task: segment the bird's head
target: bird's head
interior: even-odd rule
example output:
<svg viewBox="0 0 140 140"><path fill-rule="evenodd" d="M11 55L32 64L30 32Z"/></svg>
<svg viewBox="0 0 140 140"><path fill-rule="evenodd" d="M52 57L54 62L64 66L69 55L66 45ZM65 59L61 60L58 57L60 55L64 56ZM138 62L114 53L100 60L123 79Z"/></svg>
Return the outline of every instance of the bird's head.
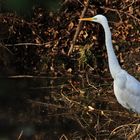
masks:
<svg viewBox="0 0 140 140"><path fill-rule="evenodd" d="M103 25L105 23L107 23L107 20L105 16L101 15L96 15L96 16L88 18L81 18L78 20L85 21L91 21L99 23Z"/></svg>

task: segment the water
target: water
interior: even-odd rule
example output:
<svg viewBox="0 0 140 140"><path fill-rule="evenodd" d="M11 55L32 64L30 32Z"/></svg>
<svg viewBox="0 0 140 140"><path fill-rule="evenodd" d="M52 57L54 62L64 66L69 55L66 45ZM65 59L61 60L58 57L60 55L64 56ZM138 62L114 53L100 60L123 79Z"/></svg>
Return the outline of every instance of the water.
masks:
<svg viewBox="0 0 140 140"><path fill-rule="evenodd" d="M33 139L31 138L35 136L37 130L44 132L47 128L49 132L51 131L52 136L54 136L59 135L57 131L61 125L58 120L59 117L54 118L49 116L46 120L47 115L51 113L51 114L56 113L54 104L56 103L56 108L57 106L57 95L58 93L58 97L61 90L64 86L68 87L70 78L68 77L60 77L28 76L16 76L14 77L1 77L0 80L0 139L9 140L14 139L20 137L20 135L23 137ZM54 96L55 93L55 98Z"/></svg>

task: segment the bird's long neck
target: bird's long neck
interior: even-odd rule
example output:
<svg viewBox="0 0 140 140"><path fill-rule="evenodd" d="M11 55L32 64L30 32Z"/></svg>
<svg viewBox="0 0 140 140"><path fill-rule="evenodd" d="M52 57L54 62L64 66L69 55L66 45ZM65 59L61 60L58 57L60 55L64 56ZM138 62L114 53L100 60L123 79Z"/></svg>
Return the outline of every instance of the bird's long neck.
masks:
<svg viewBox="0 0 140 140"><path fill-rule="evenodd" d="M113 48L112 44L111 33L108 23L105 23L103 26L105 33L105 42L108 56L109 68L113 79L114 77L115 79L115 75L120 72L121 68L118 61L114 51Z"/></svg>

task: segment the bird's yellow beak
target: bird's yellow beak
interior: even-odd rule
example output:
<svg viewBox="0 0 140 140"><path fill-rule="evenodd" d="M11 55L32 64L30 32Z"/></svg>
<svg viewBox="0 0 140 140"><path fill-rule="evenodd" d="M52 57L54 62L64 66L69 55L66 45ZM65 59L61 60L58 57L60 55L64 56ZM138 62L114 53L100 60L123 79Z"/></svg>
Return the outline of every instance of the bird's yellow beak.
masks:
<svg viewBox="0 0 140 140"><path fill-rule="evenodd" d="M81 18L78 20L83 21L93 21L97 19L92 17L91 17L89 18Z"/></svg>

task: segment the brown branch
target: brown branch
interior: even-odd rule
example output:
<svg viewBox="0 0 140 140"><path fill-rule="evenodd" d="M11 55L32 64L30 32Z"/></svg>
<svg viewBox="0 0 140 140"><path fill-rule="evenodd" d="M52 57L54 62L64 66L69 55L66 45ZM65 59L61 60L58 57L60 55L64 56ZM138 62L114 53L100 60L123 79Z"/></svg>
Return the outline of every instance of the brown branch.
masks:
<svg viewBox="0 0 140 140"><path fill-rule="evenodd" d="M139 138L140 134L140 124L134 124L136 125L136 129L135 127L134 129L130 134L130 136L128 136L128 140L134 140Z"/></svg>
<svg viewBox="0 0 140 140"><path fill-rule="evenodd" d="M20 140L23 134L23 130L22 129L18 137L18 140Z"/></svg>
<svg viewBox="0 0 140 140"><path fill-rule="evenodd" d="M75 34L73 39L71 43L71 46L68 52L68 57L70 55L72 51L76 41L76 39L80 31L81 25L82 27L82 23L83 22L79 21L78 26L77 26ZM89 0L87 0L87 2L85 4L84 8L80 17L83 18L87 9L89 4Z"/></svg>
<svg viewBox="0 0 140 140"><path fill-rule="evenodd" d="M50 45L51 43L52 42L48 42L46 43L39 44L37 43L24 43L10 44L3 44L7 47L16 46L45 46L45 47Z"/></svg>
<svg viewBox="0 0 140 140"><path fill-rule="evenodd" d="M103 9L116 12L119 16L120 17L120 13L122 13L132 18L138 22L139 25L140 23L140 19L139 19L133 15L129 13L122 10L119 10L105 7L100 7ZM120 18L120 19L121 19L122 18Z"/></svg>
<svg viewBox="0 0 140 140"><path fill-rule="evenodd" d="M97 86L96 88L93 84L90 84L89 78L87 72L86 74L86 78L88 85L92 87L97 90Z"/></svg>
<svg viewBox="0 0 140 140"><path fill-rule="evenodd" d="M0 78L4 78L15 79L21 79L19 78L23 79L21 78L26 78L29 79L27 78L34 79L58 79L59 78L59 79L63 77L54 77L42 76L26 75L13 75L11 76L0 76Z"/></svg>

